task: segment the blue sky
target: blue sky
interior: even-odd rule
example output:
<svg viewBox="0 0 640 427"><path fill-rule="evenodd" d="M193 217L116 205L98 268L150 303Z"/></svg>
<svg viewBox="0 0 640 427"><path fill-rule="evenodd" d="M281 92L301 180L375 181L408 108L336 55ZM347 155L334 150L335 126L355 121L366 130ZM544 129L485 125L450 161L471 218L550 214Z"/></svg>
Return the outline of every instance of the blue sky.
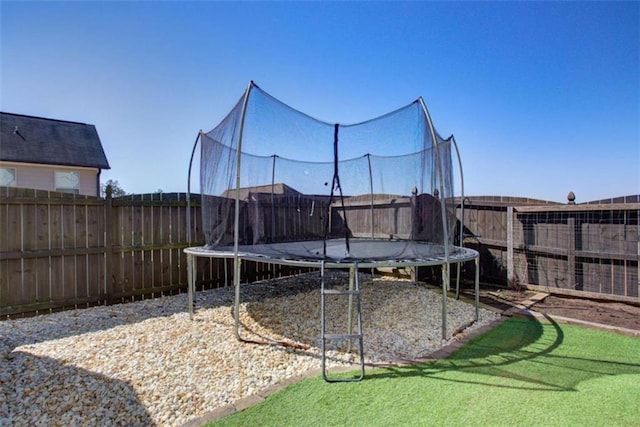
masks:
<svg viewBox="0 0 640 427"><path fill-rule="evenodd" d="M128 193L186 191L187 171L192 146L199 129L210 130L231 110L251 79L276 98L318 119L346 124L364 121L405 105L422 95L441 135L455 134L463 161L467 195L514 195L564 202L569 191L574 191L579 202L640 192L640 2L258 2L0 2L0 107L1 111L90 123L96 125L112 169L103 173L102 180L116 179Z"/></svg>

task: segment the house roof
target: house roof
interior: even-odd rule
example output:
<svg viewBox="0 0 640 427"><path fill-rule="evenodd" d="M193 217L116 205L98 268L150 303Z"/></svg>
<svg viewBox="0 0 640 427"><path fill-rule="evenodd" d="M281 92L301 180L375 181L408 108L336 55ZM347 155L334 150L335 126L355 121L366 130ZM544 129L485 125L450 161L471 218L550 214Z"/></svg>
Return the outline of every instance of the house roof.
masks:
<svg viewBox="0 0 640 427"><path fill-rule="evenodd" d="M274 195L283 195L296 196L301 194L296 190L289 186L283 183L275 183L272 185L270 184L258 186L239 188L239 199L243 200L247 198L249 194L270 194L273 192ZM223 192L222 197L235 198L235 189L228 189Z"/></svg>
<svg viewBox="0 0 640 427"><path fill-rule="evenodd" d="M60 120L0 112L0 161L90 167L102 169L110 169L109 165L96 129L94 125Z"/></svg>

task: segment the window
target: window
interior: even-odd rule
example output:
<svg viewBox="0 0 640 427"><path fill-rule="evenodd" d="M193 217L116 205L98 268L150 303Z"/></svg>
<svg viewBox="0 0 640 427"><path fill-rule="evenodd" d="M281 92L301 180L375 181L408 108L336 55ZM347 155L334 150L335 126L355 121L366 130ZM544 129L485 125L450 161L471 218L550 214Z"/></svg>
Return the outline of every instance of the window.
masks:
<svg viewBox="0 0 640 427"><path fill-rule="evenodd" d="M75 194L79 194L79 176L78 172L71 172L55 171L55 191L70 193Z"/></svg>
<svg viewBox="0 0 640 427"><path fill-rule="evenodd" d="M10 168L2 167L0 170L0 186L15 187L16 185L16 168Z"/></svg>

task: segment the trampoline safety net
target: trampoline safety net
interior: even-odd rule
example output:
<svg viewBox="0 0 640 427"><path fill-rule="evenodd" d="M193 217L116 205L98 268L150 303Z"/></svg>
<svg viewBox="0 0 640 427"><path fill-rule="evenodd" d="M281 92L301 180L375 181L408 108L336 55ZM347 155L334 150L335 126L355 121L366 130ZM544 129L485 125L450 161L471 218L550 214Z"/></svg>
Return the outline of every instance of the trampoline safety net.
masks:
<svg viewBox="0 0 640 427"><path fill-rule="evenodd" d="M443 139L435 130L424 101L420 98L406 106L374 119L351 125L327 123L298 111L271 96L251 82L244 94L223 121L209 132L200 132L200 188L202 196L202 221L207 250L244 251L283 259L349 261L408 260L455 255L456 222L453 187L452 152L453 137Z"/></svg>

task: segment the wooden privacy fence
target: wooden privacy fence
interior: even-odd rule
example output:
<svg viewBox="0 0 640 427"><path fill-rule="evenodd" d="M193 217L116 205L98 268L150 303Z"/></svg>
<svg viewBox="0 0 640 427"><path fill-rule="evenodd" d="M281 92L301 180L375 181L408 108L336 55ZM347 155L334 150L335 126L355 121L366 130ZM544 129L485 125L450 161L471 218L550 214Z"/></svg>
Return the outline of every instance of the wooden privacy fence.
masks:
<svg viewBox="0 0 640 427"><path fill-rule="evenodd" d="M191 246L204 244L199 194L190 201L192 220L188 228L186 195L163 193L100 198L0 186L0 317L119 302L183 292L187 289L186 257L182 250L189 245L189 231L192 237ZM637 198L609 204L579 205L542 204L527 198L465 198L465 244L480 251L481 281L514 286L521 284L544 287L552 291L585 292L638 300L639 220L640 202ZM402 237L415 233L410 199L376 199L372 209L370 200L353 198L347 205L348 224L353 234L368 237L371 233L371 217L378 226L374 231L377 237L393 236ZM317 234L321 223L319 212L327 207L316 200L314 215L299 209L291 202L259 219L265 229L274 227L276 237ZM200 289L224 286L231 281L232 264L222 259L198 257L196 286ZM244 280L251 281L287 275L308 270L246 262L242 264ZM295 215L299 222L285 220ZM245 221L257 221L244 214ZM458 218L462 214L458 200ZM341 220L332 213L332 221Z"/></svg>
<svg viewBox="0 0 640 427"><path fill-rule="evenodd" d="M186 257L182 250L189 245L187 217L187 196L183 193L162 193L101 198L10 187L0 187L0 318L27 313L34 313L112 303L184 292L187 288ZM198 258L196 286L200 289L224 286L231 278L232 269L223 259ZM296 271L273 267L268 264L243 262L243 278L249 281L290 274ZM190 203L192 218L191 224L192 246L205 243L201 230L200 195L193 195Z"/></svg>
<svg viewBox="0 0 640 427"><path fill-rule="evenodd" d="M466 244L481 252L481 276L484 281L512 286L524 285L543 288L553 292L581 295L611 296L638 300L640 288L638 272L638 262L640 258L639 223L640 205L637 195L610 203L586 204L547 204L527 199L513 198L466 198L465 205Z"/></svg>
<svg viewBox="0 0 640 427"><path fill-rule="evenodd" d="M2 188L0 200L0 313L3 317L7 314L35 311L55 306L52 302L58 302L62 305L93 303L104 297L105 270L103 261L105 256L104 203L101 199L42 191L11 188Z"/></svg>
<svg viewBox="0 0 640 427"><path fill-rule="evenodd" d="M340 201L334 202L332 209L341 220L346 222L352 236L362 238L409 238L412 233L412 200L408 197L381 195L374 195L374 198L368 195L349 198L344 203L344 210Z"/></svg>

